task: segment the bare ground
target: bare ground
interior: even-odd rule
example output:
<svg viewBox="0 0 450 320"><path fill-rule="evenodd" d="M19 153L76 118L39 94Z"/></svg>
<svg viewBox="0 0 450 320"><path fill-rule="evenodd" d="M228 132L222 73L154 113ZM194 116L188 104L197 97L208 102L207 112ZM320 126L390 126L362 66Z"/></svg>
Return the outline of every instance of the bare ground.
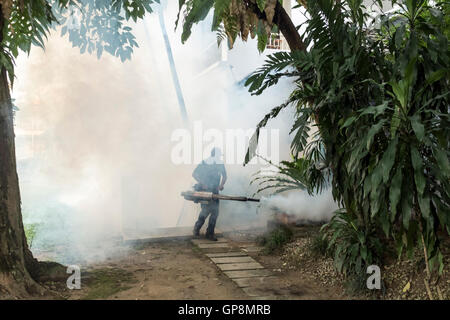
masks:
<svg viewBox="0 0 450 320"><path fill-rule="evenodd" d="M90 266L82 276L82 290L64 291L65 297L69 299L129 299L133 300L148 299L237 299L246 299L250 298L230 279L223 274L199 249L187 241L173 241L143 244L133 249L127 257L116 259L103 263ZM304 279L297 271L279 272L280 260L274 255L266 256L255 253L248 253L273 272L276 277L255 287L265 292L269 296L280 299L342 299L343 297L327 288L319 286L309 279ZM232 241L233 246L255 245L254 241L238 241Z"/></svg>
<svg viewBox="0 0 450 320"><path fill-rule="evenodd" d="M227 277L195 246L188 241L172 241L164 242L141 244L131 249L126 256L87 266L82 272L82 290L68 290L63 282L51 282L45 283L49 288L58 293L61 299L124 299L128 300L153 299L171 300L186 299L250 299L232 280ZM275 278L268 279L263 283L254 286L256 290L261 290L266 295L276 299L338 299L347 298L338 292L316 284L313 279L304 278L297 270L284 270L283 263L278 255L267 255L249 252L253 257L274 274ZM254 235L249 236L243 241L237 233L231 236L231 246L238 247L255 246ZM53 295L44 298L55 299Z"/></svg>
<svg viewBox="0 0 450 320"><path fill-rule="evenodd" d="M75 290L70 293L69 299L125 299L129 300L152 299L174 300L181 299L242 299L246 298L243 292L221 273L208 258L198 251L189 241L172 241L161 243L152 243L135 247L128 256L104 263L93 265L87 270L87 285L80 290Z"/></svg>
<svg viewBox="0 0 450 320"><path fill-rule="evenodd" d="M278 268L281 279L287 279L291 282L302 282L306 284L313 283L312 287L323 299L371 299L396 300L426 300L431 298L435 300L442 299L446 300L450 299L450 247L448 242L442 245L443 251L445 268L440 276L435 272L429 282L430 292L428 293L424 282L426 278L425 264L423 260L423 253L418 249L412 258L404 257L398 261L394 253L387 259L381 269L382 286L381 290L355 290L346 278L336 272L331 258L316 254L311 249L313 238L319 234L319 226L304 226L295 228L293 241L289 243L279 250L271 254L258 254L255 258L267 267ZM321 291L325 294L320 295Z"/></svg>
<svg viewBox="0 0 450 320"><path fill-rule="evenodd" d="M189 241L173 241L141 244L133 247L124 255L99 263L86 266L82 271L82 290L67 290L65 281L51 282L44 283L53 293L39 298L56 299L129 299L133 300L148 299L176 300L183 299L250 299L232 280L227 277L195 246ZM301 227L296 230L294 240L273 253L247 251L247 253L259 262L276 276L254 287L266 295L278 299L428 299L423 280L425 275L420 259L413 260L393 261L382 269L382 276L386 287L376 292L349 293L345 286L346 280L333 269L333 261L329 258L315 255L311 250L311 241L318 231L318 227ZM432 281L431 288L433 298L438 299L440 294L444 299L450 298L450 281L448 267L450 255L448 251L445 255L446 267L442 276ZM237 250L255 246L260 232L233 232L225 235Z"/></svg>

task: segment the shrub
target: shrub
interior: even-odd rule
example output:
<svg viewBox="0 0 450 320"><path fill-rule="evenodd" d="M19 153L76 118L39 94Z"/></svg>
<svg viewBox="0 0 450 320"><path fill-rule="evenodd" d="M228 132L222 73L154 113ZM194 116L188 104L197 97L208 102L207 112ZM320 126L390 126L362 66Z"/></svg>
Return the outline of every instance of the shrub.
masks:
<svg viewBox="0 0 450 320"><path fill-rule="evenodd" d="M339 210L334 216L329 223L325 224L321 230L327 239L328 245L326 249L333 254L335 266L338 271L346 275L365 275L368 266L374 264L381 265L383 252L383 246L378 236L377 228L373 227L368 229L357 227L357 217L350 215L344 210Z"/></svg>
<svg viewBox="0 0 450 320"><path fill-rule="evenodd" d="M287 243L291 241L293 237L293 233L292 229L287 226L281 225L270 231L258 239L259 244L265 247L265 252L271 253L283 247Z"/></svg>
<svg viewBox="0 0 450 320"><path fill-rule="evenodd" d="M313 255L318 256L325 256L323 257L331 256L333 246L329 246L329 242L327 236L320 233L313 237L309 246L309 249Z"/></svg>
<svg viewBox="0 0 450 320"><path fill-rule="evenodd" d="M336 234L331 235L331 243L337 245L334 257L340 270L359 272L363 266L378 256L378 236L382 233L396 244L399 257L405 251L411 255L418 246L422 245L428 278L434 269L441 273L444 268L440 233L450 234L450 166L449 153L450 137L449 96L450 68L448 2L417 0L392 1L401 7L397 12L382 14L375 20L367 14L361 0L316 0L308 3L306 9L307 25L304 38L308 49L304 51L278 52L270 55L265 64L245 82L252 93L259 94L283 77L291 77L297 86L285 103L274 108L258 125L255 137L259 136L259 130L288 106L293 106L296 114L292 130L294 137L291 147L295 162L300 158L307 159L300 164L310 164L312 171L301 167L301 172L314 174L311 179L306 173L299 176L302 183L311 191L319 188L313 183L325 180L316 176L321 172L326 176L331 176L331 184L334 197L345 210L329 223L327 228ZM245 159L251 159L256 149L253 142ZM294 169L294 163L285 167Z"/></svg>

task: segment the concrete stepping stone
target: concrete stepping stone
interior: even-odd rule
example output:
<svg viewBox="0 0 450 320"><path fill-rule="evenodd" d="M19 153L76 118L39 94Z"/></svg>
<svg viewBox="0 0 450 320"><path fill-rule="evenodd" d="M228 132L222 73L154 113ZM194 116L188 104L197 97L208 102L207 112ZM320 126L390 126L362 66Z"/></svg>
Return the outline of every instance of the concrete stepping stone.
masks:
<svg viewBox="0 0 450 320"><path fill-rule="evenodd" d="M201 243L197 245L200 249L220 248L229 248L229 247L228 243Z"/></svg>
<svg viewBox="0 0 450 320"><path fill-rule="evenodd" d="M206 239L192 239L191 242L203 251L206 256L210 258L212 262L216 264L218 268L240 288L252 299L265 300L270 300L280 298L271 294L258 286L264 285L267 287L269 281L276 279L269 270L265 269L262 265L252 258L245 252L254 253L261 251L262 247L252 245L246 246L241 246L241 251L237 248L229 245L228 240L224 238L218 238L218 242L212 242Z"/></svg>
<svg viewBox="0 0 450 320"><path fill-rule="evenodd" d="M243 270L251 270L260 269L264 269L264 267L257 262L251 262L249 263L235 263L217 264L217 266L223 271Z"/></svg>
<svg viewBox="0 0 450 320"><path fill-rule="evenodd" d="M237 285L238 287L242 288L246 287L255 286L261 285L275 279L275 277L274 277L268 276L270 277L256 277L242 278L238 278L232 279Z"/></svg>
<svg viewBox="0 0 450 320"><path fill-rule="evenodd" d="M257 262L251 262L249 263L235 263L217 264L217 265L222 271L226 271L245 270L249 270L264 269L264 267Z"/></svg>
<svg viewBox="0 0 450 320"><path fill-rule="evenodd" d="M242 250L246 252L254 253L259 252L263 249L263 247L253 246L249 246L247 247L242 247Z"/></svg>
<svg viewBox="0 0 450 320"><path fill-rule="evenodd" d="M272 274L269 270L265 269L259 269L257 270L244 270L226 271L224 272L229 278L234 279L239 278L260 277L264 277L272 275Z"/></svg>
<svg viewBox="0 0 450 320"><path fill-rule="evenodd" d="M203 248L199 249L205 254L216 253L226 253L231 252L236 250L235 248L231 247L215 247L211 248Z"/></svg>
<svg viewBox="0 0 450 320"><path fill-rule="evenodd" d="M257 261L252 258L248 256L240 256L236 257L210 257L210 258L214 263L218 264L237 263L257 263Z"/></svg>
<svg viewBox="0 0 450 320"><path fill-rule="evenodd" d="M209 244L220 243L224 243L228 242L228 240L224 238L218 238L218 240L214 242L210 240L206 239L192 239L191 242L197 245L200 244Z"/></svg>
<svg viewBox="0 0 450 320"><path fill-rule="evenodd" d="M247 256L247 254L243 252L239 251L230 251L232 252L216 253L207 253L206 256L210 258L223 257L234 257L243 256Z"/></svg>

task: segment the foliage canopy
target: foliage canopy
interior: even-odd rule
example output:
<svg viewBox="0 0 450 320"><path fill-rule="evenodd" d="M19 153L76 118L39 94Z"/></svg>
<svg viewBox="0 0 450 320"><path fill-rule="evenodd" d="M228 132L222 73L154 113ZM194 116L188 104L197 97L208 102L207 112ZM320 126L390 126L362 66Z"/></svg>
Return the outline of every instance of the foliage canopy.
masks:
<svg viewBox="0 0 450 320"><path fill-rule="evenodd" d="M241 0L179 0L180 5L178 18L176 23L177 25L181 15L183 22L182 42L185 42L189 37L191 33L193 25L205 19L209 12L213 9L213 20L211 30L217 33L217 38L219 43L226 38L230 48L232 48L235 41L238 36L245 41L247 40L249 35L252 39L257 37L258 43L258 50L262 52L265 48L272 31L276 26L274 22L275 10L278 0L249 0L245 1Z"/></svg>
<svg viewBox="0 0 450 320"><path fill-rule="evenodd" d="M433 4L423 0L410 0L399 3L400 9L396 12L380 15L375 21L363 9L362 1L352 0L337 2L330 0L309 1L306 11L308 17L305 41L309 49L305 51L275 53L269 57L265 65L255 72L246 83L253 94L259 94L266 88L275 84L281 77L292 76L297 86L286 103L278 107L259 124L258 129L263 126L284 107L293 105L297 112L293 128L294 136L291 148L295 158L312 159L321 153L326 166L332 173L331 183L334 197L346 211L346 216L338 215L328 227L344 223L350 216L355 218L347 227L361 230L364 239L369 239L372 230L384 232L385 236L395 240L399 255L405 248L410 255L418 242L423 243L430 268L438 264L441 272L443 258L439 248L439 231L450 234L449 101L449 67L450 57L448 47L448 3L438 2ZM347 242L343 242L334 260L340 264L345 259ZM316 127L321 139L310 141L310 126ZM360 253L354 257L362 257L364 264L370 264L367 254ZM280 73L288 67L290 73Z"/></svg>
<svg viewBox="0 0 450 320"><path fill-rule="evenodd" d="M133 48L138 46L132 33L132 28L126 23L131 20L136 21L144 16L146 12L152 12L152 4L159 3L159 0L0 0L2 14L0 18L2 27L2 32L0 56L0 64L8 71L11 83L13 83L14 73L14 60L21 51L29 53L33 44L34 45L44 48L45 40L52 29L61 26L62 35L68 34L69 41L83 53L87 51L91 53L95 52L99 58L105 52L118 57L123 61L130 59Z"/></svg>
<svg viewBox="0 0 450 320"><path fill-rule="evenodd" d="M361 0L317 0L299 2L306 15L305 49L291 52L278 52L268 56L265 64L247 80L246 84L252 94L259 94L285 77L290 77L297 86L286 102L276 107L260 122L246 158L246 163L253 157L260 129L287 107L295 107L296 115L291 132L293 136L292 147L293 161L281 163L281 176L266 179L262 189L274 187L286 190L298 187L312 192L320 190L329 177L334 197L345 210L338 213L325 229L334 234L331 243L336 248L335 261L341 270L360 270L377 259L379 244L377 239L382 235L396 242L399 255L405 250L410 254L418 243L424 247L427 265L443 267L439 232L450 233L449 96L449 4L444 1L409 0L391 1L400 8L394 12L380 14L375 18L369 15ZM243 0L181 0L180 12L184 16L183 41L189 36L193 24L205 18L210 9L214 8L213 31L224 31L231 46L238 35L245 41L249 30L258 36L258 50L263 51L270 32L276 27L268 17L267 6L273 5L271 1ZM258 23L246 18L249 12L257 15ZM264 20L268 28L260 28Z"/></svg>

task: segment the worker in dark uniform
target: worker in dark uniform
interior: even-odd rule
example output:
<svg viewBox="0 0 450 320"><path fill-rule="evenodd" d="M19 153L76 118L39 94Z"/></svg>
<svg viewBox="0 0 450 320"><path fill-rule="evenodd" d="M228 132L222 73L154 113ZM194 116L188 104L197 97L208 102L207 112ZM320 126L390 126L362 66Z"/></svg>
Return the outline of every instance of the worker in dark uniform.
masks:
<svg viewBox="0 0 450 320"><path fill-rule="evenodd" d="M211 192L218 194L224 187L227 177L227 176L224 164L221 158L222 154L221 150L218 148L213 148L211 151L211 156L198 165L193 174L194 179L198 182L193 188L197 191L202 191ZM193 233L196 238L200 235L200 230L209 214L209 220L206 232L206 238L213 241L218 241L214 234L216 222L219 212L219 200L213 200L205 204L201 204L201 211L197 221L195 224Z"/></svg>

